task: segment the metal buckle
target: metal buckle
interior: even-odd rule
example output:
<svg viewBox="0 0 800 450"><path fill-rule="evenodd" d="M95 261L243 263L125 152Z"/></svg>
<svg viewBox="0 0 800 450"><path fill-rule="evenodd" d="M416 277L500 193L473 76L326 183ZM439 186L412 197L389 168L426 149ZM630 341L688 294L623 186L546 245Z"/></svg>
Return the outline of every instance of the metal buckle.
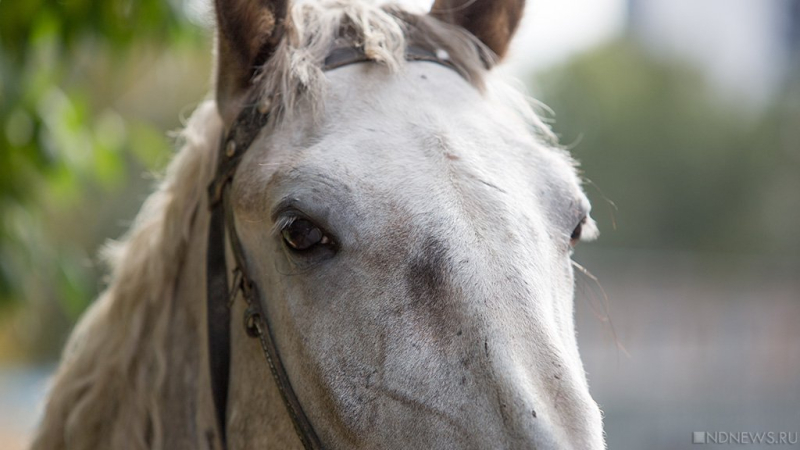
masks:
<svg viewBox="0 0 800 450"><path fill-rule="evenodd" d="M249 305L245 312L244 317L244 326L247 334L252 338L260 338L262 333L260 324L261 318L261 314L259 310L253 305Z"/></svg>

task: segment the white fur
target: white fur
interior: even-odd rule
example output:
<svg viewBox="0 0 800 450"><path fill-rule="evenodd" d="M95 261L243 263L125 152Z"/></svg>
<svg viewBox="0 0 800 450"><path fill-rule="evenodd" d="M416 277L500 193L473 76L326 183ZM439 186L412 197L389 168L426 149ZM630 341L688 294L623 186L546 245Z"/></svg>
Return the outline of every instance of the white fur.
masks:
<svg viewBox="0 0 800 450"><path fill-rule="evenodd" d="M467 50L471 37L447 28L427 30L449 39L448 53L462 66L462 74L432 63L403 63L401 35L389 16L359 1L336 9L294 9L294 34L260 80L268 96L281 95L284 114L251 147L234 180L236 224L293 384L310 419L328 448L604 448L600 411L590 396L575 340L572 312L573 282L568 235L588 208L572 161L564 151L548 145L547 131L532 112L485 72ZM216 441L207 372L203 272L208 215L204 193L212 173L221 124L212 102L198 108L184 133L185 145L173 162L160 189L148 199L128 237L114 252L111 284L73 332L55 381L34 449L155 448L204 448ZM238 301L234 308L231 394L227 426L231 449L299 447L257 343L239 327L243 305ZM287 198L335 237L340 252L332 258L311 264L288 253L274 229L273 208ZM358 64L323 74L317 70L323 45L310 36L337 24L343 13L358 19L370 51L382 63Z"/></svg>

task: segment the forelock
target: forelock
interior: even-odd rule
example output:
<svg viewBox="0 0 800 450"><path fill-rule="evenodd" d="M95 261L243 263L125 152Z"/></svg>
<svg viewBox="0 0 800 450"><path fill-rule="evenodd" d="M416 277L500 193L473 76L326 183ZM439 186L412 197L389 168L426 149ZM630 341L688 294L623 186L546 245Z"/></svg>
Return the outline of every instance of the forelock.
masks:
<svg viewBox="0 0 800 450"><path fill-rule="evenodd" d="M327 86L323 70L324 61L334 47L349 45L361 47L367 57L395 72L400 70L406 63L405 54L408 45L417 45L436 51L443 51L451 65L478 89L483 89L485 68L492 63L492 53L479 40L463 29L440 21L430 16L413 14L394 6L379 6L365 0L348 1L332 0L320 2L296 4L291 10L285 36L274 55L261 69L255 80L262 97L262 101L270 104L274 113L282 117L292 116L300 105L308 106L315 117L319 117Z"/></svg>

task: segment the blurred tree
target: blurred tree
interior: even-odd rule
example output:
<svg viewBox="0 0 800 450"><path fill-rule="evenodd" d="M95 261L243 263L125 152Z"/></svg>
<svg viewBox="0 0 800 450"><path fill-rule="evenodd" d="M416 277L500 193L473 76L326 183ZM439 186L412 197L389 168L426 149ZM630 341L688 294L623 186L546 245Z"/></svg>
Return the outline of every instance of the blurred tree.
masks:
<svg viewBox="0 0 800 450"><path fill-rule="evenodd" d="M655 60L629 42L619 41L584 55L537 78L541 98L556 114L555 130L581 163L586 176L591 180L587 188L605 232L601 245L727 252L756 252L796 256L800 251L800 239L793 229L800 217L800 167L787 151L781 137L787 129L795 130L800 118L779 102L762 115L753 113L740 101L715 97L700 74L675 61ZM604 197L614 201L619 210L610 207ZM608 232L617 226L621 232Z"/></svg>
<svg viewBox="0 0 800 450"><path fill-rule="evenodd" d="M208 55L208 33L191 20L189 0L134 0L0 1L0 312L15 304L38 311L32 318L40 332L49 328L42 314L60 321L55 342L44 346L46 354L59 347L63 330L91 302L100 284L90 256L103 236L93 236L101 231L90 223L105 215L97 209L104 205L116 213L119 200L105 193L127 189L129 175L145 168L152 169L166 160L170 147L163 130L177 125L177 109L185 105L185 96L159 97L157 92L131 100L131 93L143 79L159 88L147 72L151 66L167 67L177 78L190 69L179 65L187 58L163 58L165 51ZM188 77L193 99L201 98L208 67L204 67L201 77ZM207 64L208 56L189 61Z"/></svg>

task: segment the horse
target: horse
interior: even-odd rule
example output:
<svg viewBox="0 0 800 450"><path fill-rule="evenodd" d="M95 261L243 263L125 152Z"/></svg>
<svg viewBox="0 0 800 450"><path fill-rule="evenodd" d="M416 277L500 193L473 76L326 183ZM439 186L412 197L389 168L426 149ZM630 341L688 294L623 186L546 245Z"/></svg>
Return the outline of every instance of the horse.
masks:
<svg viewBox="0 0 800 450"><path fill-rule="evenodd" d="M214 96L199 105L182 132L179 148L157 190L147 199L126 237L104 251L112 269L107 287L74 328L53 379L44 414L32 443L33 450L66 449L422 448L605 449L601 411L590 395L575 336L573 246L598 234L575 164L525 98L493 69L505 55L522 16L524 0L436 0L429 12L417 13L361 0L292 4L287 0L215 0L216 60ZM211 294L216 277L209 265L221 259L224 297ZM214 222L218 201L225 203L224 234ZM217 346L214 329L226 330Z"/></svg>

